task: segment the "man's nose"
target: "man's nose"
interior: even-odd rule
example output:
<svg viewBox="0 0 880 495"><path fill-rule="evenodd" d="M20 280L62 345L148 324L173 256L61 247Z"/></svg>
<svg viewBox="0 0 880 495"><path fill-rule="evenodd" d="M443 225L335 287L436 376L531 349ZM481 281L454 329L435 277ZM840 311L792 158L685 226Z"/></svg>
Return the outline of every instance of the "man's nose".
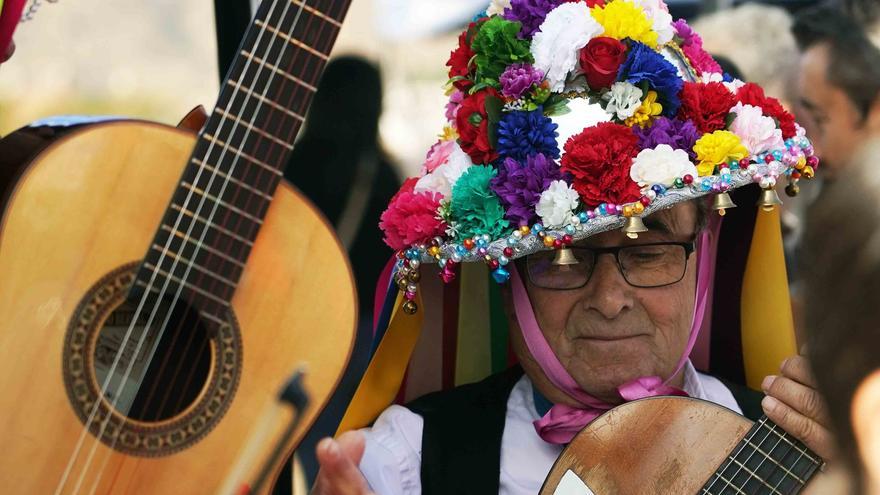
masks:
<svg viewBox="0 0 880 495"><path fill-rule="evenodd" d="M597 311L604 317L608 319L613 319L617 317L625 310L631 307L633 302L632 295L632 288L624 278L619 269L614 254L606 253L598 257L589 282L585 288L584 297L584 303L586 307Z"/></svg>

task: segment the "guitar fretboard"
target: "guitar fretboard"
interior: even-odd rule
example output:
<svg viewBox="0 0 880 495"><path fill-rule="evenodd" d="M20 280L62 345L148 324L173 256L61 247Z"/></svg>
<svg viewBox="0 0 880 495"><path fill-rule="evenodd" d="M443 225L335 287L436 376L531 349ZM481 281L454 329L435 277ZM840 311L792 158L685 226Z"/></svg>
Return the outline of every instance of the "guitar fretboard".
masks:
<svg viewBox="0 0 880 495"><path fill-rule="evenodd" d="M823 462L818 456L764 416L754 425L721 465L713 476L698 493L704 495L749 495L758 494L789 495L798 493Z"/></svg>
<svg viewBox="0 0 880 495"><path fill-rule="evenodd" d="M264 0L244 38L221 91L217 104L198 138L196 146L153 242L138 273L133 290L158 292L167 281L174 289L181 287L187 299L199 307L203 315L219 323L229 304L283 171L350 2L346 0Z"/></svg>

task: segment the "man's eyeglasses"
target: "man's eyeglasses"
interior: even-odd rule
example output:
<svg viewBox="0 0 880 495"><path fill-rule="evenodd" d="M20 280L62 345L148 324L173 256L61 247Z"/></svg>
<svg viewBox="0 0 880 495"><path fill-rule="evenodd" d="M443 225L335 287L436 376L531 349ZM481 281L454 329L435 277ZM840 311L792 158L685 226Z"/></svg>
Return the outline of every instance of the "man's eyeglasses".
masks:
<svg viewBox="0 0 880 495"><path fill-rule="evenodd" d="M683 279L687 266L687 259L694 250L694 241L689 242L661 242L628 246L602 248L570 247L560 250L539 252L526 257L527 274L532 284L540 288L560 290L576 289L584 287L589 281L601 254L614 254L619 270L626 282L635 287L644 288L654 288L674 284Z"/></svg>

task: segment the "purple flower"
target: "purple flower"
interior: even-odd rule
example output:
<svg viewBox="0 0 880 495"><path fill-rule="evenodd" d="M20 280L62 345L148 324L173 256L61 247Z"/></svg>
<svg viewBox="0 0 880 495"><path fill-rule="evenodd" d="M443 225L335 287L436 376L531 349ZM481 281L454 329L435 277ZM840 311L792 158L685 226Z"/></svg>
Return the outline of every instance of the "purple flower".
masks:
<svg viewBox="0 0 880 495"><path fill-rule="evenodd" d="M554 159L561 155L556 141L557 135L557 124L553 123L551 119L543 115L543 109L539 107L533 111L515 111L504 113L497 127L497 144L496 148L501 158L511 157L523 163L528 156L540 153Z"/></svg>
<svg viewBox="0 0 880 495"><path fill-rule="evenodd" d="M691 43L695 41L701 45L702 41L698 34L690 27L684 19L679 19L672 24L678 37L682 39L681 47L683 48L690 45Z"/></svg>
<svg viewBox="0 0 880 495"><path fill-rule="evenodd" d="M633 130L638 139L638 146L642 149L652 149L661 144L666 144L675 149L681 149L687 152L693 161L696 157L696 153L692 150L694 145L701 135L694 124L689 120L670 119L666 117L660 117L654 121L653 125L645 128L634 126Z"/></svg>
<svg viewBox="0 0 880 495"><path fill-rule="evenodd" d="M545 19L546 15L552 10L563 3L563 0L512 0L510 8L505 9L504 14L504 18L511 21L518 21L522 24L522 28L519 34L519 38L531 37L539 28Z"/></svg>
<svg viewBox="0 0 880 495"><path fill-rule="evenodd" d="M542 81L544 76L543 72L535 68L529 64L521 63L509 65L500 77L500 81L502 88L502 94L508 98L518 99L524 95L533 85L538 84Z"/></svg>
<svg viewBox="0 0 880 495"><path fill-rule="evenodd" d="M445 116L449 122L454 122L459 108L464 98L464 93L460 90L456 89L450 97L450 101L447 103Z"/></svg>
<svg viewBox="0 0 880 495"><path fill-rule="evenodd" d="M505 210L505 218L516 226L530 225L539 220L535 212L535 207L539 200L542 192L549 187L552 181L563 179L561 170L556 162L542 154L537 154L528 158L523 164L511 158L507 158L498 165L497 175L491 180L490 187L499 198L501 203Z"/></svg>

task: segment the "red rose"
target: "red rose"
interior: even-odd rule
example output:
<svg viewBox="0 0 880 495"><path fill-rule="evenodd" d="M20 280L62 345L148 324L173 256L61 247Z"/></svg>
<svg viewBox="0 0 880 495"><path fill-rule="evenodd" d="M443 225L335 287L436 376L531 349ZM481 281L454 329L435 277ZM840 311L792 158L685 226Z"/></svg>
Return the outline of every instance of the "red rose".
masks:
<svg viewBox="0 0 880 495"><path fill-rule="evenodd" d="M496 160L499 156L489 138L488 126L489 122L486 107L486 98L493 98L501 99L501 95L493 88L487 88L467 96L463 100L456 116L456 127L460 137L459 142L462 148L471 158L474 164L487 164Z"/></svg>
<svg viewBox="0 0 880 495"><path fill-rule="evenodd" d="M580 52L579 60L581 68L585 74L590 89L595 90L609 87L616 81L618 69L626 58L626 46L618 40L608 37L598 37L591 40Z"/></svg>
<svg viewBox="0 0 880 495"><path fill-rule="evenodd" d="M719 82L699 83L685 82L680 95L682 103L678 113L678 118L682 120L691 120L702 134L709 133L726 128L726 118L730 110L737 103L734 95L727 89L725 85Z"/></svg>
<svg viewBox="0 0 880 495"><path fill-rule="evenodd" d="M795 120L793 115L785 110L777 99L765 95L763 89L758 85L754 83L747 83L738 90L736 98L739 102L761 108L764 115L774 118L782 131L783 137L786 139L796 136Z"/></svg>
<svg viewBox="0 0 880 495"><path fill-rule="evenodd" d="M623 204L639 200L640 190L638 186L630 177L630 170L633 158L639 153L638 139L630 128L622 125L606 122L586 129L581 133L570 138L564 146L565 152L561 161L561 169L573 175L573 186L587 206L594 207L602 203Z"/></svg>
<svg viewBox="0 0 880 495"><path fill-rule="evenodd" d="M474 84L470 78L471 72L469 64L475 54L471 48L470 43L472 30L477 27L477 23L471 23L465 31L460 34L459 39L459 46L451 53L446 65L450 67L448 75L450 79L457 77L463 77L467 79L460 79L453 83L456 88L460 90L465 91Z"/></svg>

